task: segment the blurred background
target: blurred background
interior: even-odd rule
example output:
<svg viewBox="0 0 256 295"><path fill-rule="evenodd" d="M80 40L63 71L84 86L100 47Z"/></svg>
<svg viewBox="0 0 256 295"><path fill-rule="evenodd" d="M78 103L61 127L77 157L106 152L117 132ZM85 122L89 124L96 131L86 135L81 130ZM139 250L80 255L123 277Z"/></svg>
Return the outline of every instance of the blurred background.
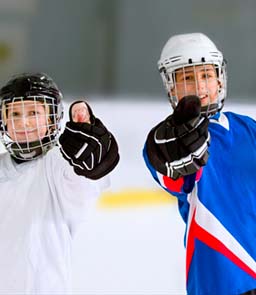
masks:
<svg viewBox="0 0 256 295"><path fill-rule="evenodd" d="M129 95L130 99L139 95L153 100L155 95L163 94L163 90L156 66L162 47L170 36L177 33L202 32L208 35L224 53L228 63L230 99L249 97L254 97L254 69L256 62L256 40L255 36L256 26L255 18L256 14L256 2L252 0L217 0L213 1L205 0L106 0L0 0L0 85L12 74L20 71L36 70L45 71L57 81L67 98L71 95L89 95L120 96Z"/></svg>
<svg viewBox="0 0 256 295"><path fill-rule="evenodd" d="M256 0L250 0L156 0L0 0L0 82L1 86L12 74L30 71L43 71L53 77L63 92L66 112L71 101L81 97L87 97L96 115L102 119L118 140L121 158L118 167L111 173L112 185L108 191L102 194L88 214L88 220L78 233L74 241L73 268L74 294L137 294L159 294L178 295L185 294L185 252L183 242L184 225L178 213L175 199L158 188L147 171L142 158L142 150L147 133L157 123L171 112L157 69L157 63L162 47L171 35L180 33L201 32L206 33L223 53L228 62L228 97L225 108L249 115L256 118L255 104L256 26ZM0 153L5 150L0 145Z"/></svg>

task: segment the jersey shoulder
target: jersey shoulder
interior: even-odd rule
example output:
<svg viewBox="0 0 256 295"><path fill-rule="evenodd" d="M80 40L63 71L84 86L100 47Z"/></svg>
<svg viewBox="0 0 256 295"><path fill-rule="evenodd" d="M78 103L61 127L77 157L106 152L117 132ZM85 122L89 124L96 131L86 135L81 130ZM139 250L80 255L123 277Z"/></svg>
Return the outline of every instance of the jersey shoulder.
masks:
<svg viewBox="0 0 256 295"><path fill-rule="evenodd" d="M221 112L217 114L210 118L210 124L209 126L210 130L217 128L221 128L221 127L227 130L228 131L233 128L242 128L244 127L256 130L256 121L252 118L246 115L244 115L232 112Z"/></svg>
<svg viewBox="0 0 256 295"><path fill-rule="evenodd" d="M235 120L241 121L250 122L255 124L256 123L255 119L247 115L235 113L230 111L226 111L228 112L223 112L223 113L228 119L236 121Z"/></svg>

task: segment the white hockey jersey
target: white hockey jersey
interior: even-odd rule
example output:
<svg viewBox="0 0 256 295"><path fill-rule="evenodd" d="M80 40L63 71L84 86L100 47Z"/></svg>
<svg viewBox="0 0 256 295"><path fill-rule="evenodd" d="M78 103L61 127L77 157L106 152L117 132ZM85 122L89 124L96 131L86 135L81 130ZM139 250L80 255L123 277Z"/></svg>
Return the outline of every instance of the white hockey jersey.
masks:
<svg viewBox="0 0 256 295"><path fill-rule="evenodd" d="M44 156L39 159L16 165L8 153L0 155L0 276L0 294L65 294L70 293L71 245L72 236L78 224L86 218L86 210L91 202L95 201L100 192L99 181L92 181L84 177L78 176L74 173L72 168L60 153L58 147L51 150Z"/></svg>

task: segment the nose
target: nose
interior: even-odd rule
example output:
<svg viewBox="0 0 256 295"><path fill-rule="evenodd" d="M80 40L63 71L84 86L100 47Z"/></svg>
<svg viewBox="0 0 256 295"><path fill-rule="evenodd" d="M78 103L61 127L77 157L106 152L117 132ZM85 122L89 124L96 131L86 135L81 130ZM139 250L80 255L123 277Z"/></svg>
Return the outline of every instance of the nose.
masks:
<svg viewBox="0 0 256 295"><path fill-rule="evenodd" d="M31 118L29 116L23 115L21 119L20 124L23 128L26 128L31 126Z"/></svg>
<svg viewBox="0 0 256 295"><path fill-rule="evenodd" d="M201 78L202 77L197 77L196 79L198 87L201 88L206 86L207 85L207 81L206 80Z"/></svg>
<svg viewBox="0 0 256 295"><path fill-rule="evenodd" d="M198 77L196 82L197 84L197 89L199 96L200 94L204 94L206 93L208 88L207 84L207 80L199 78Z"/></svg>

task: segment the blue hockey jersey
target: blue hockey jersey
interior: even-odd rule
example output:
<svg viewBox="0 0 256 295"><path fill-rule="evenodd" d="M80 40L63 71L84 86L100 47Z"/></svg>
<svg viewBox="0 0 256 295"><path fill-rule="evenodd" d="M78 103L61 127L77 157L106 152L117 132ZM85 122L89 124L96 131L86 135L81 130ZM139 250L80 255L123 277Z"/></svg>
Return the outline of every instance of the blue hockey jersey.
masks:
<svg viewBox="0 0 256 295"><path fill-rule="evenodd" d="M207 164L196 175L186 176L175 181L157 172L150 164L145 146L143 153L146 164L155 180L166 190L178 198L179 211L186 224L185 244L186 250L187 292L192 295L237 295L256 288L256 122L249 117L229 112L215 114L210 120L209 129L211 140L209 151L210 155ZM185 193L188 189L191 185L191 193Z"/></svg>

